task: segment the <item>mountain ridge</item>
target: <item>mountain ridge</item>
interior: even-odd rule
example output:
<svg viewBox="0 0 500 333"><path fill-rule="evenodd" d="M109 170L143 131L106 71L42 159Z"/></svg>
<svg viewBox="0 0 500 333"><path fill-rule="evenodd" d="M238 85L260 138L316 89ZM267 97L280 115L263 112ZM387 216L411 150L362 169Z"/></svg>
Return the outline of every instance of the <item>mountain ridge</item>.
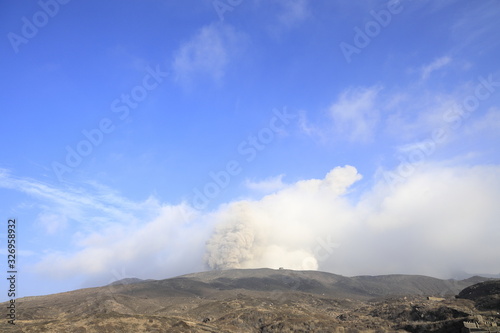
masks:
<svg viewBox="0 0 500 333"><path fill-rule="evenodd" d="M445 280L419 275L404 275L400 274L350 277L319 271L297 271L282 269L237 269L194 273L161 280L143 280L132 278L117 281L102 287L89 288L43 296L21 298L16 300L18 325L11 327L0 323L0 332L67 332L81 333L126 332L337 332L330 327L350 329L354 332L366 332L359 329L362 325L368 332L431 332L422 322L422 317L436 325L459 327L462 321L477 312L474 307L474 300L454 298L458 293L480 280L487 281L491 279L478 277L465 280Z"/></svg>
<svg viewBox="0 0 500 333"><path fill-rule="evenodd" d="M245 289L265 291L291 289L316 293L325 293L324 288L329 288L331 292L346 292L351 293L355 296L363 295L367 297L393 295L434 295L438 296L449 295L455 295L463 289L475 283L491 280L488 278L478 276L462 280L436 278L423 275L398 274L378 275L365 275L349 277L327 272L315 271L299 271L283 269L276 270L267 268L259 268L257 269L239 269L217 270L186 274L162 280L142 280L134 278L133 283L128 279L113 282L109 285L130 284L137 284L148 282L170 281L182 289L180 281L187 280L199 282L215 288L224 289ZM251 283L248 279L252 279Z"/></svg>

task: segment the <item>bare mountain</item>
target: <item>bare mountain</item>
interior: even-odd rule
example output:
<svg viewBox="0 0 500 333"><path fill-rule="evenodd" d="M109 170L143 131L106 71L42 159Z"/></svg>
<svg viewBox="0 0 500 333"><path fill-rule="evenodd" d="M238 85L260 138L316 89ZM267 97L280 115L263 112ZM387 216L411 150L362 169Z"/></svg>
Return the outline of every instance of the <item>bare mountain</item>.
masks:
<svg viewBox="0 0 500 333"><path fill-rule="evenodd" d="M475 284L471 286L466 288L459 293L458 297L461 298L474 300L477 308L484 310L491 310L500 309L500 280L494 280L492 281L486 281L481 283Z"/></svg>
<svg viewBox="0 0 500 333"><path fill-rule="evenodd" d="M463 321L478 313L473 300L454 298L461 290L487 278L478 278L459 281L453 280L442 280L424 276L398 275L348 277L323 272L262 269L213 271L191 274L163 280L148 280L130 279L116 282L104 287L84 289L52 295L22 298L16 301L17 317L15 326L7 324L6 320L0 324L0 332L76 332L80 333L101 332L397 332L444 332L451 327L461 327ZM429 299L425 296L445 296Z"/></svg>
<svg viewBox="0 0 500 333"><path fill-rule="evenodd" d="M415 295L455 295L466 287L489 279L481 278L462 280L443 280L426 276L410 275L393 275L346 277L329 273L316 271L299 271L287 270L255 269L237 270L212 271L181 276L179 279L187 279L202 282L220 289L241 289L267 291L278 290L293 290L333 296L353 298L368 298L380 296Z"/></svg>

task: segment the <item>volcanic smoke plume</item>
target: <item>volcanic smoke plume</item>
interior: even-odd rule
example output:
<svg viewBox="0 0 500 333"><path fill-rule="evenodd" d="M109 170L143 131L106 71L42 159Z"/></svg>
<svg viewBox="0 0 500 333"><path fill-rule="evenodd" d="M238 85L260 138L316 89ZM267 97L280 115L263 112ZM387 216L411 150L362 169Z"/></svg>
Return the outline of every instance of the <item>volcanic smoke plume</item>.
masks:
<svg viewBox="0 0 500 333"><path fill-rule="evenodd" d="M276 193L266 196L258 201L241 201L228 204L215 213L218 222L212 237L207 242L206 264L213 269L272 267L273 268L284 267L290 269L318 269L317 247L319 238L335 233L338 228L347 223L350 217L344 208L347 204L342 196L350 185L361 178L354 166L337 167L329 172L323 180L315 179L298 182Z"/></svg>
<svg viewBox="0 0 500 333"><path fill-rule="evenodd" d="M205 263L212 269L278 267L301 270L321 270L345 275L382 274L419 274L445 278L455 277L465 272L475 274L498 274L500 246L497 238L500 233L500 206L497 199L500 195L500 168L496 166L480 166L448 168L431 164L422 164L412 175L395 184L388 184L382 175L374 181L355 187L351 186L362 178L354 167L349 166L333 168L323 179L303 180L287 186L281 190L255 201L245 200L229 203L213 213L217 225L206 244Z"/></svg>

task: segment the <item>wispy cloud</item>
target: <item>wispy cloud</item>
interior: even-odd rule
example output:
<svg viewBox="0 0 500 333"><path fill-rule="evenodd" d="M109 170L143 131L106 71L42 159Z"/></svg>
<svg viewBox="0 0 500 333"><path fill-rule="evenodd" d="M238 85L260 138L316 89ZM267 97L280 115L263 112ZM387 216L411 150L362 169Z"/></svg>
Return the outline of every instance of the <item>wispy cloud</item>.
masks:
<svg viewBox="0 0 500 333"><path fill-rule="evenodd" d="M433 72L438 70L444 67L449 64L452 60L451 58L447 56L443 56L435 60L431 63L427 65L422 66L420 70L421 75L421 79L424 80L428 79L429 77Z"/></svg>
<svg viewBox="0 0 500 333"><path fill-rule="evenodd" d="M312 12L310 0L253 0L254 9L262 16L265 17L264 22L265 20L264 26L268 33L273 37L279 37L283 34L291 31L299 26L308 19L312 17Z"/></svg>
<svg viewBox="0 0 500 333"><path fill-rule="evenodd" d="M300 132L308 136L315 137L319 138L321 142L322 141L327 142L328 134L329 130L325 129L323 125L317 124L309 119L307 111L301 110L299 113L298 123L298 127Z"/></svg>
<svg viewBox="0 0 500 333"><path fill-rule="evenodd" d="M451 26L450 29L453 37L456 42L454 45L454 52L460 52L467 48L473 50L477 53L483 53L496 46L500 43L496 37L500 31L498 23L498 17L499 11L498 2L494 0L489 0L480 2L474 2L456 14L457 18Z"/></svg>
<svg viewBox="0 0 500 333"><path fill-rule="evenodd" d="M200 76L205 76L216 82L220 82L224 76L228 66L238 52L240 52L244 44L245 37L242 33L238 33L234 28L229 25L214 23L202 27L192 38L181 45L176 52L172 65L176 81L184 85L188 85Z"/></svg>
<svg viewBox="0 0 500 333"><path fill-rule="evenodd" d="M67 226L67 216L63 215L56 214L52 213L42 212L37 216L36 222L42 226L45 229L46 233L51 235L64 230Z"/></svg>
<svg viewBox="0 0 500 333"><path fill-rule="evenodd" d="M309 0L278 0L278 2L281 6L282 10L278 15L278 19L281 24L286 28L290 28L300 23L306 19L311 15L309 7Z"/></svg>
<svg viewBox="0 0 500 333"><path fill-rule="evenodd" d="M256 191L266 193L271 193L281 189L287 185L283 181L283 174L277 176L268 178L264 180L260 181L252 181L247 179L245 182L245 186L250 189Z"/></svg>
<svg viewBox="0 0 500 333"><path fill-rule="evenodd" d="M382 105L379 97L379 93L383 88L379 86L374 86L369 88L361 87L349 88L341 92L337 98L328 108L326 112L327 117L322 120L311 121L308 117L308 112L302 110L299 115L299 127L302 133L310 136L319 138L323 142L327 142L333 139L336 141L346 141L356 143L366 143L371 141L376 133L380 120L380 112Z"/></svg>
<svg viewBox="0 0 500 333"><path fill-rule="evenodd" d="M433 92L409 89L407 96L389 109L385 121L385 131L391 136L397 139L401 145L405 142L415 140L420 140L434 130L447 125L443 118L446 113L459 108L460 106L458 98L452 94L443 94L439 92Z"/></svg>
<svg viewBox="0 0 500 333"><path fill-rule="evenodd" d="M190 224L197 213L185 203L174 205L161 204L153 196L142 202L135 202L124 198L108 187L95 183L90 183L84 188L58 187L32 179L12 176L8 170L0 169L0 187L9 189L26 194L34 204L32 208L39 211L34 224L39 226L49 235L65 235L68 243L60 245L67 249L61 253L47 246L35 268L38 273L58 279L82 275L96 284L103 284L109 282L111 271L126 268L130 271L142 273L144 277L162 277L201 269L203 248L209 224L201 225ZM78 224L76 228L72 228L74 223ZM58 269L53 271L56 264Z"/></svg>
<svg viewBox="0 0 500 333"><path fill-rule="evenodd" d="M159 209L160 205L153 196L142 202L134 202L120 196L114 191L109 188L93 183L85 187L58 187L33 179L13 176L7 169L0 169L0 187L10 189L26 194L38 200L41 212L38 218L40 223L46 226L47 231L54 231L67 224L70 220L81 224L83 228L90 228L94 226L111 224L120 221L136 222L143 217L149 217L150 212ZM58 225L54 220L57 216L60 220Z"/></svg>
<svg viewBox="0 0 500 333"><path fill-rule="evenodd" d="M433 137L436 132L444 132L440 135L439 146L446 146L460 140L465 129L469 133L475 129L494 129L497 123L496 109L487 110L497 91L496 86L498 81L494 75L489 74L470 81L459 82L449 89L431 89L425 85L418 84L382 89L379 85L367 88L362 86L352 87L343 91L327 110L327 115L310 121L310 115L318 114L317 110L300 112L299 125L301 132L309 136L316 137L325 142L330 141L360 143L374 143L373 138L378 137L393 141L400 151ZM448 62L441 59L427 66L428 72Z"/></svg>
<svg viewBox="0 0 500 333"><path fill-rule="evenodd" d="M465 128L465 133L468 135L473 135L477 136L481 134L485 134L498 135L500 134L500 109L498 108L492 107L482 116L470 122Z"/></svg>
<svg viewBox="0 0 500 333"><path fill-rule="evenodd" d="M379 111L376 102L376 98L379 92L382 88L378 86L367 88L350 88L341 93L337 101L330 106L329 111L334 123L335 134L346 140L353 142L367 142L372 139L379 121Z"/></svg>

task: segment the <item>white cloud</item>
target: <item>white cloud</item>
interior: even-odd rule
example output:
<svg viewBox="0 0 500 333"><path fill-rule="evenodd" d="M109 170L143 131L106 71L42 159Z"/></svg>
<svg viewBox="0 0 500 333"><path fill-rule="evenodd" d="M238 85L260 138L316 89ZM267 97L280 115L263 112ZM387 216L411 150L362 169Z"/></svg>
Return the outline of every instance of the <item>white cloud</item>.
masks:
<svg viewBox="0 0 500 333"><path fill-rule="evenodd" d="M91 182L87 188L66 186L61 188L33 179L16 177L10 174L8 170L0 169L0 188L5 188L15 190L36 198L40 203L37 208L41 211L39 222L50 224L48 218L58 216L62 219L68 219L74 222L81 223L82 228L89 228L93 226L106 225L121 221L128 221L135 223L144 218L151 218L151 212L157 210L160 205L156 199L151 197L142 202L134 202L122 197L110 188Z"/></svg>
<svg viewBox="0 0 500 333"><path fill-rule="evenodd" d="M282 266L297 269L318 269L346 275L404 273L449 277L456 271L498 274L500 244L494 239L500 232L498 221L500 210L496 202L500 196L500 166L447 167L425 164L416 173L394 188L381 179L370 189L360 195L360 199L353 201L347 198L348 189L361 177L353 167L335 168L323 179L301 181L260 200L235 202L221 208L215 215L219 222L213 235L207 244L207 262L211 267L226 268L233 267L252 268L265 266L275 268Z"/></svg>
<svg viewBox="0 0 500 333"><path fill-rule="evenodd" d="M425 88L409 87L406 96L396 99L394 103L389 104L384 108L385 122L385 132L397 140L399 144L403 146L410 141L420 141L432 139L436 132L440 131L445 133L439 143L440 146L455 144L464 144L463 134L479 133L494 133L497 122L497 111L487 108L495 91L482 97L478 93L486 92L485 78L480 76L475 80L454 85L452 92L433 91ZM489 81L493 76L489 74Z"/></svg>
<svg viewBox="0 0 500 333"><path fill-rule="evenodd" d="M40 211L34 225L42 226L49 235L57 233L66 237L67 243L58 243L56 247L66 249L61 252L52 249L49 243L45 252L40 255L41 259L34 269L37 273L59 279L82 276L93 282L89 285L109 284L112 270L120 271L124 269L145 278L159 278L202 269L202 258L204 243L209 225L195 226L190 224L196 214L194 210L185 204L174 205L162 205L152 196L143 202L134 202L120 196L114 191L104 186L94 183L85 188L58 187L31 179L14 177L6 170L0 169L0 187L14 190L29 195L34 203L30 209ZM54 270L56 264L58 269Z"/></svg>
<svg viewBox="0 0 500 333"><path fill-rule="evenodd" d="M322 141L343 141L372 143L375 137L383 139L394 140L394 145L404 146L415 141L420 141L431 139L436 131L442 131L446 133L439 144L444 146L459 140L464 131L471 131L482 126L494 130L496 119L495 113L486 109L495 91L485 97L478 98L477 92L486 93L486 88L483 82L487 79L491 81L494 76L489 75L454 85L450 91L428 89L425 85L418 84L406 86L402 88L382 88L378 86L373 86L368 88L359 86L350 88L341 92L328 110L329 118L311 120L313 113L301 111L299 121L299 127L304 134L318 138ZM477 115L489 112L488 118L484 118L482 122L475 123ZM470 102L477 101L474 110L470 111ZM333 120L333 125L329 129L330 120Z"/></svg>
<svg viewBox="0 0 500 333"><path fill-rule="evenodd" d="M39 223L45 230L47 234L54 234L65 229L67 226L67 220L66 216L52 213L43 212L38 215L37 219L37 223Z"/></svg>
<svg viewBox="0 0 500 333"><path fill-rule="evenodd" d="M281 24L286 27L290 28L300 23L306 19L310 16L309 4L308 0L278 0L278 3L281 5L282 9L281 13L278 14L278 19Z"/></svg>
<svg viewBox="0 0 500 333"><path fill-rule="evenodd" d="M468 96L469 89L462 87L455 93L444 94L439 92L423 90L409 90L408 95L390 108L385 110L386 116L384 126L385 132L396 139L400 143L416 140L418 141L429 139L435 130L442 129L447 133L445 142L450 142L459 130L451 120L450 114L455 112L461 112L461 101L463 101L463 96Z"/></svg>
<svg viewBox="0 0 500 333"><path fill-rule="evenodd" d="M500 245L495 238L500 232L500 208L497 203L500 196L500 166L447 166L423 163L413 174L394 186L385 182L384 177L377 177L371 188L352 186L362 177L353 166L336 167L323 178L303 180L288 185L258 200L242 200L221 205L217 210L201 214L185 204L176 205L133 203L112 194L103 193L92 195L81 190L77 192L85 199L76 200L77 193L67 192L45 185L44 192L53 193L47 198L33 190L27 191L31 196L55 207L73 202L96 203L115 208L94 210L86 204L78 204L81 216L88 218L90 227L68 237L69 248L63 252L47 249L36 266L38 273L60 279L81 276L86 277L90 285L109 283L115 271L124 271L141 278L162 278L204 269L203 257L210 267L221 268L285 267L295 269L317 269L346 275L402 273L448 277L456 271L498 274ZM0 186L22 191L41 185L31 180L15 178L2 171L0 179ZM42 213L47 230L60 230L60 225L54 222L56 215ZM91 216L111 212L108 223L103 224ZM121 206L125 202L142 209L131 211ZM267 182L283 185L280 176ZM124 215L114 214L115 209L125 209ZM61 196L73 199L61 202ZM263 182L256 186L265 187ZM74 218L68 214L68 221Z"/></svg>
<svg viewBox="0 0 500 333"><path fill-rule="evenodd" d="M324 123L320 124L316 123L308 119L308 114L305 110L301 110L299 113L298 123L298 127L301 133L316 139L323 143L329 142L331 137L331 125L325 127Z"/></svg>
<svg viewBox="0 0 500 333"><path fill-rule="evenodd" d="M175 57L172 65L176 81L184 85L188 85L199 76L206 76L216 82L220 82L224 76L228 66L233 59L241 50L244 44L244 38L242 34L237 32L230 25L212 23L203 27L189 40L181 45L175 53Z"/></svg>
<svg viewBox="0 0 500 333"><path fill-rule="evenodd" d="M299 117L298 122L300 130L304 133L308 135L314 135L319 130L312 124L311 124L307 117L307 112L303 110L302 109L299 113Z"/></svg>
<svg viewBox="0 0 500 333"><path fill-rule="evenodd" d="M464 9L456 13L457 19L450 26L450 30L452 34L454 42L453 52L458 53L462 53L464 49L474 50L480 54L484 53L491 49L493 49L498 45L499 41L496 37L500 31L498 24L498 2L494 0L475 2Z"/></svg>
<svg viewBox="0 0 500 333"><path fill-rule="evenodd" d="M450 63L452 59L446 55L435 60L431 63L427 65L422 66L420 70L421 75L421 79L424 80L428 79L432 72L436 71L444 67Z"/></svg>
<svg viewBox="0 0 500 333"><path fill-rule="evenodd" d="M373 136L379 120L379 111L376 105L376 98L381 88L377 86L369 88L354 88L348 89L341 93L337 101L330 107L329 111L334 123L336 134L349 141L356 142L366 142L371 140Z"/></svg>
<svg viewBox="0 0 500 333"><path fill-rule="evenodd" d="M261 23L272 37L279 38L284 33L290 32L312 16L312 12L309 0L254 0L252 3L254 8L265 23Z"/></svg>
<svg viewBox="0 0 500 333"><path fill-rule="evenodd" d="M214 215L219 222L213 235L207 244L207 264L213 268L223 268L238 267L242 268L267 267L277 268L282 266L293 269L318 269L318 260L315 247L317 237L323 237L329 233L336 234L349 220L351 212L345 212L342 207L348 203L340 196L346 192L348 187L361 178L355 168L348 166L344 168L335 168L323 179L315 179L300 181L274 194L266 196L259 201L238 201L223 207Z"/></svg>
<svg viewBox="0 0 500 333"><path fill-rule="evenodd" d="M379 93L382 88L378 86L374 86L369 88L360 87L350 88L345 90L340 93L336 101L328 108L327 113L333 124L328 121L317 122L313 122L308 119L306 111L301 111L299 115L299 127L302 132L307 135L319 138L323 142L331 141L332 137L336 141L345 141L366 143L372 140L379 125L382 102L379 97Z"/></svg>
<svg viewBox="0 0 500 333"><path fill-rule="evenodd" d="M283 182L283 180L282 180L284 176L283 174L277 176L265 179L265 180L257 182L251 181L247 179L245 182L245 186L250 189L256 191L267 193L269 193L274 192L283 188L286 186Z"/></svg>
<svg viewBox="0 0 500 333"><path fill-rule="evenodd" d="M498 135L500 131L500 108L491 108L482 116L475 120L471 120L470 124L466 125L465 129L465 133L469 135L475 135L489 133Z"/></svg>
<svg viewBox="0 0 500 333"><path fill-rule="evenodd" d="M494 203L500 195L500 166L448 167L441 167L425 164L404 183L391 190L382 182L373 190L367 194L356 208L363 213L368 233L361 235L360 241L365 242L368 247L377 247L374 264L379 265L378 273L388 271L383 265L385 259L393 266L394 271L408 265L406 272L448 276L454 271L463 270L472 273L496 273L500 259L492 254L500 251L500 246L494 240L494 235L500 231L500 226L495 221L500 215L500 208ZM400 258L395 255L395 251L401 251L405 254ZM356 262L363 262L359 257ZM375 265L371 265L370 270L374 269Z"/></svg>
<svg viewBox="0 0 500 333"><path fill-rule="evenodd" d="M157 213L156 217L139 225L135 225L126 221L119 221L114 225L104 228L99 228L92 233L83 235L77 244L78 248L74 252L68 253L52 252L47 255L37 264L36 269L42 274L58 278L65 278L82 274L101 284L109 282L110 274L113 270L133 272L134 276L145 278L159 278L202 269L202 256L207 226L189 224L191 219L185 220L186 216L194 217L193 210L186 205L182 204L177 206L164 205ZM58 267L57 271L51 270L54 266Z"/></svg>

